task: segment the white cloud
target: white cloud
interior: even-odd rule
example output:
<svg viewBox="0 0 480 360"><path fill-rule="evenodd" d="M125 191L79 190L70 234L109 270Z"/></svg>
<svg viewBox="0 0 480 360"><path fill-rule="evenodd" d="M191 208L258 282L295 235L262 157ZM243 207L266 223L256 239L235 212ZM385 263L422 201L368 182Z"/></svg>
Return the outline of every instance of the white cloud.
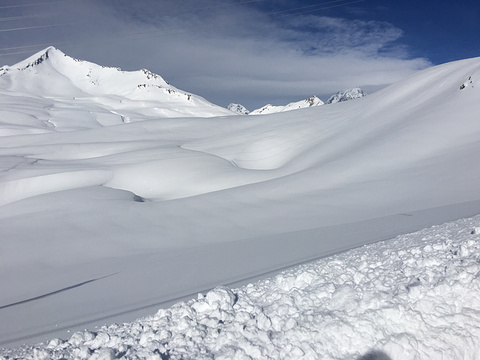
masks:
<svg viewBox="0 0 480 360"><path fill-rule="evenodd" d="M372 89L389 84L417 70L431 65L426 59L409 59L407 48L399 42L403 32L391 24L379 21L350 20L305 14L301 15L275 15L260 11L256 4L238 0L234 4L216 1L159 1L143 0L134 2L123 0L105 3L84 0L80 2L66 2L57 8L55 21L74 21L77 23L68 27L63 38L53 32L45 33L45 40L37 32L35 41L44 43L50 39L69 55L111 66L117 66L131 70L144 67L163 76L175 86L198 94L224 107L230 102L239 102L251 108L270 103L282 104L316 94L325 97L338 90L360 85ZM61 43L67 37L69 42Z"/></svg>

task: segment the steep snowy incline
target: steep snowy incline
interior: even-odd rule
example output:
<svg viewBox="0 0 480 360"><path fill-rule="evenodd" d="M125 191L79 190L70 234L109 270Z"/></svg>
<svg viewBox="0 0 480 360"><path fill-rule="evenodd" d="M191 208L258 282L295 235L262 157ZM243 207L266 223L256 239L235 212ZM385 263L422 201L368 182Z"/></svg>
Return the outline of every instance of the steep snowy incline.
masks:
<svg viewBox="0 0 480 360"><path fill-rule="evenodd" d="M72 58L55 48L50 47L17 64L0 68L0 91L14 92L29 97L50 99L57 102L51 107L49 122L60 130L65 128L70 129L83 124L85 128L91 124L92 113L97 113L102 110L97 126L107 125L140 120L145 116L153 116L157 118L190 116L194 117L198 116L203 117L233 115L233 113L224 108L217 106L198 96L180 90L167 83L163 78L144 69L137 71L122 71L118 68L106 67ZM70 124L64 118L73 118ZM81 121L75 121L80 117Z"/></svg>
<svg viewBox="0 0 480 360"><path fill-rule="evenodd" d="M139 85L152 86L165 89L175 89L159 76L144 69L139 71L129 72L122 71L118 68L100 66L96 64L72 58L52 46L35 54L23 61L11 66L4 66L0 70L1 87L13 91L48 97L63 98L75 96L94 96L114 95L130 97Z"/></svg>
<svg viewBox="0 0 480 360"><path fill-rule="evenodd" d="M364 359L458 359L471 360L478 359L480 330L480 279L478 275L480 271L480 217L476 216L409 234L387 241L359 248L284 271L276 276L235 289L219 287L205 294L198 294L197 299L177 304L131 323L118 324L72 333L67 340L57 338L41 344L0 350L0 359L114 359L118 358L219 359Z"/></svg>
<svg viewBox="0 0 480 360"><path fill-rule="evenodd" d="M51 131L43 100L58 108L62 102L57 98L28 100L12 90L0 97L11 113L1 122L0 131L11 132L10 124L22 128L21 136L3 136L0 148L0 246L0 338L3 346L50 337L52 333L138 317L165 302L304 261L435 224L480 213L480 167L476 166L480 151L479 58L432 67L379 92L358 100L269 115L163 119L136 113L140 121L113 126L85 128L80 118L68 132ZM89 103L83 108L95 117L105 109L101 103L98 110Z"/></svg>

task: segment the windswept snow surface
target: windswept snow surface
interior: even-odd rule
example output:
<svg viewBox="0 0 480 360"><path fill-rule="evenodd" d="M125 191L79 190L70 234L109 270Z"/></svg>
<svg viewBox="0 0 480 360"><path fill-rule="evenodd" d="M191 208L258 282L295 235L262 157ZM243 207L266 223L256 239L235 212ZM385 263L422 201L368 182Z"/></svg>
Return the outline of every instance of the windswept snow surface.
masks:
<svg viewBox="0 0 480 360"><path fill-rule="evenodd" d="M480 213L480 168L477 164L480 151L480 58L470 59L430 68L377 93L358 100L263 116L165 117L161 106L151 109L152 98L139 96L132 105L129 94L116 94L109 86L96 93L75 66L86 69L94 66L73 61L70 73L63 58L64 73L51 61L55 56L22 70L2 67L0 82L0 346L8 346L66 336L66 330L89 328L106 323L131 321L168 304L212 288L258 276L301 262L444 222ZM96 68L99 80L122 75L118 70ZM52 90L47 83L64 85L68 92ZM197 110L177 103L176 110L183 113ZM67 93L73 88L79 89L77 95Z"/></svg>
<svg viewBox="0 0 480 360"><path fill-rule="evenodd" d="M478 359L480 351L480 277L480 215L409 234L387 241L361 247L353 250L287 270L273 277L238 288L218 287L194 300L183 302L131 323L115 324L95 329L75 332L67 340L55 339L41 344L3 351L0 359L280 359L375 359L379 360L422 359Z"/></svg>

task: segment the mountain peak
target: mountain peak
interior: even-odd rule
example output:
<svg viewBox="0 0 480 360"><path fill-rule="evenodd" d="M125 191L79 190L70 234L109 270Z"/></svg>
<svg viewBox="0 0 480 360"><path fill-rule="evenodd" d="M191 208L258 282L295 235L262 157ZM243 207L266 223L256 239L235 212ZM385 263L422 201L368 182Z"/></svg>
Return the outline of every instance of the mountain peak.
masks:
<svg viewBox="0 0 480 360"><path fill-rule="evenodd" d="M313 96L308 98L304 100L308 105L309 107L314 106L319 106L324 104L324 102L315 95Z"/></svg>
<svg viewBox="0 0 480 360"><path fill-rule="evenodd" d="M172 92L178 90L169 85L162 77L145 69L134 71L123 71L117 67L102 66L88 61L79 60L69 56L52 46L51 46L14 65L3 67L0 75L7 75L10 79L11 89L28 93L36 92L40 86L43 95L56 97L68 94L67 96L80 96L77 91L92 95L117 95L124 96L131 93L139 87L148 88L152 87L168 89ZM34 84L39 85L33 89ZM136 98L139 94L133 94Z"/></svg>
<svg viewBox="0 0 480 360"><path fill-rule="evenodd" d="M117 113L125 113L134 111L144 114L152 114L158 117L171 117L198 116L207 117L234 114L226 109L215 105L200 97L176 88L168 83L159 75L145 69L134 71L123 71L117 67L102 66L88 61L73 58L51 46L12 66L5 66L0 68L0 89L23 94L28 94L40 98L61 99L68 102L73 100L75 107L79 100L106 105ZM125 119L132 115L124 115Z"/></svg>
<svg viewBox="0 0 480 360"><path fill-rule="evenodd" d="M330 97L326 102L326 104L328 104L347 101L350 100L363 97L367 95L361 88L357 87L351 89L340 91Z"/></svg>
<svg viewBox="0 0 480 360"><path fill-rule="evenodd" d="M227 106L227 109L233 112L243 115L247 115L251 112L249 110L242 105L240 105L242 104L232 103Z"/></svg>
<svg viewBox="0 0 480 360"><path fill-rule="evenodd" d="M47 47L47 48L36 53L24 60L10 67L22 70L38 65L49 59L50 57L55 56L63 56L68 57L63 52L59 50L52 46Z"/></svg>

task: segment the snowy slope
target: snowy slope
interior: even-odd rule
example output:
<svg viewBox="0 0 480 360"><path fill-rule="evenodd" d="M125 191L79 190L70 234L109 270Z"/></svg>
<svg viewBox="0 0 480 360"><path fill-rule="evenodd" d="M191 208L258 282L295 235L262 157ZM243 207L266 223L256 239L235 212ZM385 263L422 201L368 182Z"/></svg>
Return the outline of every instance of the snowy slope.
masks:
<svg viewBox="0 0 480 360"><path fill-rule="evenodd" d="M144 69L137 71L129 72L114 68L105 67L72 58L52 46L17 64L0 68L0 88L5 95L15 94L26 96L25 103L32 97L44 111L38 110L47 120L41 118L37 125L43 129L47 126L59 130L68 130L83 127L92 127L110 125L142 120L145 115L160 118L171 117L198 116L203 117L233 115L230 111L215 105L196 95L187 93L172 86L159 76Z"/></svg>
<svg viewBox="0 0 480 360"><path fill-rule="evenodd" d="M347 101L359 98L366 96L366 93L361 89L357 87L348 90L340 91L330 97L326 102L326 104L328 104Z"/></svg>
<svg viewBox="0 0 480 360"><path fill-rule="evenodd" d="M219 287L188 302L183 302L131 323L117 324L71 334L67 340L53 339L42 344L0 351L0 359L113 359L117 358L220 359L387 359L478 359L480 330L480 281L478 275L480 271L480 216L456 221L353 250L287 270L273 277L238 288Z"/></svg>
<svg viewBox="0 0 480 360"><path fill-rule="evenodd" d="M311 97L297 102L290 103L284 106L279 106L268 104L258 109L253 110L249 113L250 115L269 114L288 111L306 108L311 107L320 106L325 103L316 96Z"/></svg>
<svg viewBox="0 0 480 360"><path fill-rule="evenodd" d="M479 58L432 67L368 97L352 101L268 115L203 118L160 118L137 105L135 122L91 127L80 113L88 112L93 120L111 113L102 102L75 105L75 112L58 94L52 97L2 86L0 128L2 136L0 146L0 237L1 241L0 264L0 345L11 345L65 335L65 330L136 319L169 302L220 285L260 275L295 263L480 212L480 167L476 166L480 149ZM69 131L53 131L51 109L67 109L62 121Z"/></svg>

